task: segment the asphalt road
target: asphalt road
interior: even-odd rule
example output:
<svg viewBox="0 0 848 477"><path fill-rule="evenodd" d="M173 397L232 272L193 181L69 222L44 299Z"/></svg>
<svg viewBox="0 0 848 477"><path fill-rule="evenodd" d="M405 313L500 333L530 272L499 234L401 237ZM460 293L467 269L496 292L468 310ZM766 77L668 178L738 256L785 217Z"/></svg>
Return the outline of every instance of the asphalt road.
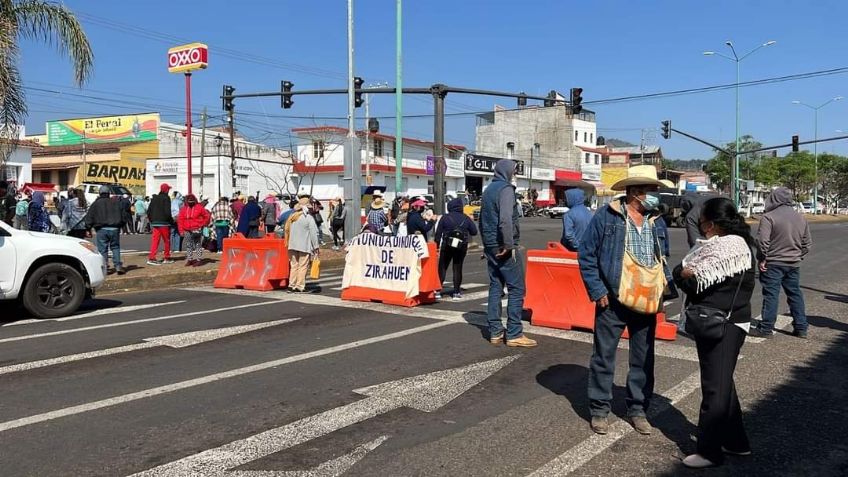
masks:
<svg viewBox="0 0 848 477"><path fill-rule="evenodd" d="M700 397L694 344L684 337L657 344L656 395L651 418L657 429L650 437L636 435L624 421L616 420L611 435L594 436L587 425L586 381L592 334L527 326L526 331L541 344L526 350L490 346L483 336L486 280L484 265L474 253L466 259L465 300L409 309L339 300L340 270L328 270L316 284L321 293L302 295L197 289L176 289L96 299L70 319L10 322L0 327L0 449L2 476L166 475L299 476L356 475L368 476L687 475L679 459L694 450L688 435L694 431ZM848 471L848 377L843 368L848 359L848 262L843 251L848 225L813 225L814 251L804 265L803 280L811 326L809 341L782 334L768 341L746 343L737 371L737 383L754 452L752 457L729 459L726 466L699 475L846 475ZM523 222L524 243L534 249L559 236L559 220L531 219ZM622 416L627 353L622 349L617 365L615 415ZM683 230L672 229L674 264L686 250ZM671 303L668 315L678 314L679 303Z"/></svg>

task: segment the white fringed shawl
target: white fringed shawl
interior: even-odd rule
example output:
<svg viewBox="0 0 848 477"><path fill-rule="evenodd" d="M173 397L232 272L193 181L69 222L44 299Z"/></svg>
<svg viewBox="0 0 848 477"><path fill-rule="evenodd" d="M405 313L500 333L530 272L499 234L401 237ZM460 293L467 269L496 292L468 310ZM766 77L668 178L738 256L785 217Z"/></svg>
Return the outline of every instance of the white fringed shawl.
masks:
<svg viewBox="0 0 848 477"><path fill-rule="evenodd" d="M694 273L694 277L697 283L697 293L701 292L708 287L722 281L727 278L748 270L751 266L751 251L744 239L736 235L717 236L704 240L698 240L696 244L683 260L683 266L691 269Z"/></svg>

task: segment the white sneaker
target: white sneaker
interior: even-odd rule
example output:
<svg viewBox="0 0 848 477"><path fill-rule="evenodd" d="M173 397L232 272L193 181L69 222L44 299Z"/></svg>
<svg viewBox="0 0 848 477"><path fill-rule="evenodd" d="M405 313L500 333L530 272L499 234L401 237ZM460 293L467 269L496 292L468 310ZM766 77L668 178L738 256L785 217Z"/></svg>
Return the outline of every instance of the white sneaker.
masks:
<svg viewBox="0 0 848 477"><path fill-rule="evenodd" d="M442 297L441 292L437 291L435 293L435 298L437 299L441 299Z"/></svg>
<svg viewBox="0 0 848 477"><path fill-rule="evenodd" d="M693 468L705 468L717 466L717 464L709 460L698 454L692 454L683 459L683 463L686 467Z"/></svg>

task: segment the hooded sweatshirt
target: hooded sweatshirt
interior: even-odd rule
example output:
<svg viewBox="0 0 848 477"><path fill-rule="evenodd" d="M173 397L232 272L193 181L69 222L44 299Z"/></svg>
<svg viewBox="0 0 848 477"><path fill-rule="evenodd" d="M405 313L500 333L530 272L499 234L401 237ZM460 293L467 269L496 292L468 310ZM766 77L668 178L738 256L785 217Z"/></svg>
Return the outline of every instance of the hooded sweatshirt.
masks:
<svg viewBox="0 0 848 477"><path fill-rule="evenodd" d="M478 232L477 228L472 219L463 213L464 204L462 199L456 198L449 201L447 208L449 213L441 217L435 232L435 240L436 244L441 244L443 237L458 229L464 233L467 241L469 237L476 236Z"/></svg>
<svg viewBox="0 0 848 477"><path fill-rule="evenodd" d="M503 159L496 163L494 170L494 179L484 192L482 197L480 217L480 228L484 247L494 251L500 248L510 250L518 246L520 235L518 223L519 212L515 197L515 187L512 183L515 169L515 161Z"/></svg>
<svg viewBox="0 0 848 477"><path fill-rule="evenodd" d="M566 191L566 202L569 209L567 213L563 215L563 232L561 242L568 250L576 252L580 245L581 239L592 217L592 213L585 205L585 192L579 188L573 188Z"/></svg>
<svg viewBox="0 0 848 477"><path fill-rule="evenodd" d="M32 196L32 200L29 206L28 215L28 227L30 231L43 232L49 232L51 223L50 222L48 213L44 207L45 199L43 192L34 192Z"/></svg>
<svg viewBox="0 0 848 477"><path fill-rule="evenodd" d="M765 260L768 264L797 267L809 251L812 243L809 227L806 221L792 206L792 194L787 188L777 187L766 200L764 206L764 214L760 221L757 237L760 248L759 259Z"/></svg>

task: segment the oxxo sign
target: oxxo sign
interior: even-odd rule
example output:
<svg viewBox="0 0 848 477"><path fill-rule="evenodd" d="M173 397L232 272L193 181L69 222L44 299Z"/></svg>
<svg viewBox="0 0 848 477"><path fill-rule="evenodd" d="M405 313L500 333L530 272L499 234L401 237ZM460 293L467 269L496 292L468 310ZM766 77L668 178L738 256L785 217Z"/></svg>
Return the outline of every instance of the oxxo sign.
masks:
<svg viewBox="0 0 848 477"><path fill-rule="evenodd" d="M168 50L168 71L172 73L188 72L199 69L205 69L208 64L208 49L207 45L200 43L192 43L175 47Z"/></svg>

